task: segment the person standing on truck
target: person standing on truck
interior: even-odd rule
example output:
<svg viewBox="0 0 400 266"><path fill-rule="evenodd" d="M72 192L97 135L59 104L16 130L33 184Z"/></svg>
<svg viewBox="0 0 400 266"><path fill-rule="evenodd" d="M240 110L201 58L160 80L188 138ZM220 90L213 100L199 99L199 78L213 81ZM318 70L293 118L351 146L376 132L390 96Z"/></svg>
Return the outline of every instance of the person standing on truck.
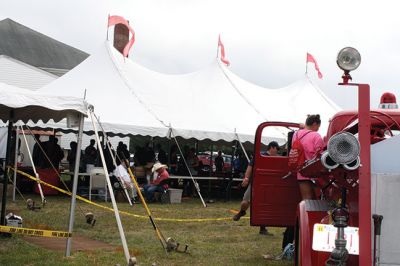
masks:
<svg viewBox="0 0 400 266"><path fill-rule="evenodd" d="M305 124L305 128L301 129L294 133L292 141L292 145L297 140L299 140L304 150L305 159L308 160L312 159L325 147L324 142L321 136L317 131L319 130L321 123L320 114L316 114L314 115L308 115ZM302 199L315 199L316 197L314 188L314 184L311 178L303 176L299 173L297 173L297 178Z"/></svg>
<svg viewBox="0 0 400 266"><path fill-rule="evenodd" d="M239 221L242 216L246 215L246 211L248 208L250 204L251 184L250 180L251 181L253 169L253 160L251 160L246 170L244 178L241 185L242 187L246 187L247 185L247 188L244 194L243 199L241 203L241 207L239 212L233 216L233 220L235 221ZM267 152L266 155L271 156L277 156L278 154L279 145L276 141L272 141L268 144L267 148ZM271 234L270 234L265 226L260 226L260 230L259 233L265 235L273 235Z"/></svg>

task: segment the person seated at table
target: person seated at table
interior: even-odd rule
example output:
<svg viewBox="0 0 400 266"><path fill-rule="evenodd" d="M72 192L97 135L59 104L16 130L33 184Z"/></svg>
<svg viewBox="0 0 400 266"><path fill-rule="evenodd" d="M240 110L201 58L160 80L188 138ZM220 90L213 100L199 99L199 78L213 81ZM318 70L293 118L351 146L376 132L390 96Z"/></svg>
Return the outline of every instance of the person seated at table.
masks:
<svg viewBox="0 0 400 266"><path fill-rule="evenodd" d="M120 160L117 156L116 160L117 166L115 170L114 171L114 176L116 176L123 184L131 193L131 198L133 204L137 201L137 191L135 186L127 170L126 160Z"/></svg>
<svg viewBox="0 0 400 266"><path fill-rule="evenodd" d="M146 202L154 202L154 196L155 192L160 192L162 193L165 189L169 189L167 184L163 184L163 181L168 179L169 178L169 174L167 170L166 171L167 166L158 162L153 165L152 170L153 174L155 171L158 175L152 180L150 184L144 186L144 193L146 200Z"/></svg>

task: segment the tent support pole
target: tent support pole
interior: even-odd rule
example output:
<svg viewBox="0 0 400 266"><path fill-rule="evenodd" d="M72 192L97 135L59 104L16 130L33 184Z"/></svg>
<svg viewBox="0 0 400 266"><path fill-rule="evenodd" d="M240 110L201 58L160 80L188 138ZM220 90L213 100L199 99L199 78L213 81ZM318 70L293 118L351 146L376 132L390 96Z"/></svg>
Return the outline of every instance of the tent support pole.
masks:
<svg viewBox="0 0 400 266"><path fill-rule="evenodd" d="M115 169L117 168L116 157L121 161L117 152L116 151L115 156L112 151L113 149L111 148L113 148L110 140L100 121L99 116L98 118L95 114L94 116L102 131L103 137L103 139L108 150L113 161L113 163L115 167ZM125 184L123 180L119 177L117 175L117 179L121 182L121 185L127 198L129 205L133 205L130 197ZM121 159L128 160L129 162L129 158L123 158ZM132 197L134 197L133 192L132 190ZM130 167L129 165L126 167Z"/></svg>
<svg viewBox="0 0 400 266"><path fill-rule="evenodd" d="M14 203L16 200L16 181L18 166L18 146L19 140L18 142L19 137L18 130L16 130L15 147L14 167L15 170L13 174L13 192L12 199Z"/></svg>
<svg viewBox="0 0 400 266"><path fill-rule="evenodd" d="M73 232L74 220L75 211L76 203L76 198L78 182L79 175L78 177L79 170L81 153L82 139L84 121L84 117L81 113L80 116L80 122L77 140L77 147L75 159L74 174L72 193L70 209L69 223L68 232L71 233ZM66 251L65 255L66 257L70 256L71 252L72 236L67 239L66 247Z"/></svg>
<svg viewBox="0 0 400 266"><path fill-rule="evenodd" d="M0 223L1 225L5 225L5 217L6 207L7 193L8 175L8 171L7 167L9 166L11 159L11 148L13 144L12 132L14 116L14 112L12 109L10 112L9 119L7 140L6 157L6 165L3 182L3 193L1 209L1 214Z"/></svg>
<svg viewBox="0 0 400 266"><path fill-rule="evenodd" d="M248 163L250 162L249 156L248 155L245 149L244 148L244 147L241 141L240 140L239 136L236 131L236 128L235 130L235 134L238 141L244 154L246 158Z"/></svg>
<svg viewBox="0 0 400 266"><path fill-rule="evenodd" d="M46 202L46 199L45 199L40 181L40 177L38 173L37 172L36 167L33 160L32 155L32 154L30 151L29 145L27 141L26 136L24 132L22 125L21 127L21 131L25 142L30 160L32 164L32 167L34 171L36 179L37 184L41 198L43 207Z"/></svg>
<svg viewBox="0 0 400 266"><path fill-rule="evenodd" d="M183 162L184 160L185 165L189 172L189 174L192 180L198 194L201 200L204 207L208 207L207 206L200 192L200 189L198 184L194 178L193 177L188 165L184 156L182 156ZM173 136L174 139L176 143L180 153L181 154L183 155L183 153L177 140L175 136ZM172 135L172 130L171 133Z"/></svg>
<svg viewBox="0 0 400 266"><path fill-rule="evenodd" d="M89 111L90 116L93 127L95 134L99 152L102 161L103 167L105 174L106 180L110 195L114 211L121 240L124 252L125 257L128 265L130 264L132 258L130 256L125 236L121 221L119 214L119 212L115 199L114 195L113 188L110 181L109 175L106 164L103 151L101 148L100 140L95 122L94 116L92 111Z"/></svg>
<svg viewBox="0 0 400 266"><path fill-rule="evenodd" d="M171 140L172 142L171 136L171 132L172 130L170 126L167 134L167 137L169 141L168 142L168 152L167 163L169 168L168 168L170 171L171 167L171 147L172 149Z"/></svg>

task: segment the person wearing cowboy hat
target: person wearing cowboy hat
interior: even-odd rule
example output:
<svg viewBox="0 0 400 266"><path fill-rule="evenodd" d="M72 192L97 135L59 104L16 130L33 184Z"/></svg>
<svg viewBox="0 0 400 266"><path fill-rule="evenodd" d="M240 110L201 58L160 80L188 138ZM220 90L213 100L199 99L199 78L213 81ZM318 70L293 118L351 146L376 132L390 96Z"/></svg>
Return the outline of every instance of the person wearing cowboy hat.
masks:
<svg viewBox="0 0 400 266"><path fill-rule="evenodd" d="M149 184L144 186L144 192L146 199L147 202L153 202L154 200L154 196L155 192L162 192L169 187L165 184L162 184L163 181L169 178L169 174L166 169L168 165L161 164L160 162L156 162L153 166L152 169L152 173L156 172L157 173L157 177Z"/></svg>

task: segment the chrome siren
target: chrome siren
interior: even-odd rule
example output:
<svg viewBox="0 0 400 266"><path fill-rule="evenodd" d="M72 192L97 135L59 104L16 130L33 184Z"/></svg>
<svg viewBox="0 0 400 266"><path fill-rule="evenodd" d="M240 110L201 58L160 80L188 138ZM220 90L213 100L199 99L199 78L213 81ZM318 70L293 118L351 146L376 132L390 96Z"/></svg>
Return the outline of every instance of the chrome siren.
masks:
<svg viewBox="0 0 400 266"><path fill-rule="evenodd" d="M358 139L352 134L348 132L339 132L334 135L329 139L327 149L329 156L332 160L338 164L349 164L353 162L358 158L360 151L360 145Z"/></svg>
<svg viewBox="0 0 400 266"><path fill-rule="evenodd" d="M329 170L332 170L338 167L340 165L334 161L329 155L328 151L325 151L321 156L321 162L323 166Z"/></svg>
<svg viewBox="0 0 400 266"><path fill-rule="evenodd" d="M343 164L343 168L349 171L352 171L357 169L358 167L359 169L360 163L360 157L358 156L353 162L345 164Z"/></svg>

